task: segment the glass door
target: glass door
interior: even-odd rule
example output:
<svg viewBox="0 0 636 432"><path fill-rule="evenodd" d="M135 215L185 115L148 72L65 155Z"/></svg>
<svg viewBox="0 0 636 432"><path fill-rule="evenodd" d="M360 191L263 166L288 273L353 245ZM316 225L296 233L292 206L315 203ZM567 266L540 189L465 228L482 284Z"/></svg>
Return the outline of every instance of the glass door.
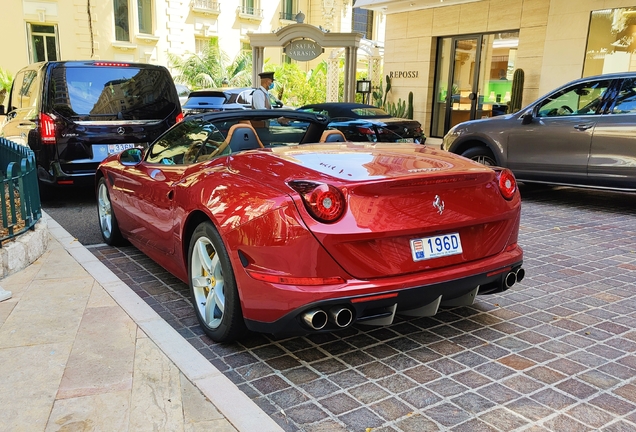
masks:
<svg viewBox="0 0 636 432"><path fill-rule="evenodd" d="M513 32L440 38L438 46L435 92L431 130L431 137L443 137L450 128L464 121L489 117L506 113L512 84L512 75L514 71L518 41L518 30Z"/></svg>
<svg viewBox="0 0 636 432"><path fill-rule="evenodd" d="M469 38L455 38L452 45L453 51L453 62L451 65L449 87L451 91L446 114L446 120L447 130L459 123L470 120L475 118L475 113L477 106L477 101L478 89L477 84L478 64L477 59L479 59L481 46L479 37L473 37Z"/></svg>

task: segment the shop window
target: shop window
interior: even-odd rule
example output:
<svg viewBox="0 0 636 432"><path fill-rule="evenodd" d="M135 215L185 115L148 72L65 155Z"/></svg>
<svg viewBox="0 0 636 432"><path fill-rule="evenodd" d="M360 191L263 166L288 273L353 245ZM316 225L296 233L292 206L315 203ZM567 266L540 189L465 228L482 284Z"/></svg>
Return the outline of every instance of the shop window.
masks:
<svg viewBox="0 0 636 432"><path fill-rule="evenodd" d="M353 8L352 21L352 28L353 32L357 32L362 33L365 38L369 39L373 39L373 11L368 10L359 8Z"/></svg>
<svg viewBox="0 0 636 432"><path fill-rule="evenodd" d="M29 24L30 52L30 62L53 61L59 60L59 51L57 33L57 28L53 25L43 25Z"/></svg>
<svg viewBox="0 0 636 432"><path fill-rule="evenodd" d="M130 40L128 1L129 0L113 0L114 10L115 36L115 40L120 41L129 42Z"/></svg>
<svg viewBox="0 0 636 432"><path fill-rule="evenodd" d="M583 71L583 77L615 72L636 71L636 13L636 7L596 10L591 13L590 25L588 32L586 55Z"/></svg>

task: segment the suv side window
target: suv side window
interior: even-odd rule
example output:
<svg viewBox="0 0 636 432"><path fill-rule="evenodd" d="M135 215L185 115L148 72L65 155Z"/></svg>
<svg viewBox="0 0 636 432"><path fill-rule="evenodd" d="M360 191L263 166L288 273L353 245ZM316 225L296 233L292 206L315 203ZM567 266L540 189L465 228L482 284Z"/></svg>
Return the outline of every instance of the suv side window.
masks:
<svg viewBox="0 0 636 432"><path fill-rule="evenodd" d="M255 89L250 89L242 92L237 96L236 101L238 103L251 106L252 100L252 94L254 90Z"/></svg>
<svg viewBox="0 0 636 432"><path fill-rule="evenodd" d="M29 107L33 107L37 105L39 94L39 84L38 75L37 71L31 70L27 70L24 75L24 79L20 89L21 103L21 108Z"/></svg>
<svg viewBox="0 0 636 432"><path fill-rule="evenodd" d="M538 117L568 116L593 115L597 113L604 99L603 98L611 84L612 80L596 80L583 83L580 83L562 90L548 97L538 105Z"/></svg>
<svg viewBox="0 0 636 432"><path fill-rule="evenodd" d="M11 93L9 104L10 106L7 107L7 112L22 108L22 99L20 95L21 90L23 85L25 73L24 71L20 71L15 76Z"/></svg>
<svg viewBox="0 0 636 432"><path fill-rule="evenodd" d="M632 78L624 80L613 107L611 111L612 114L636 114L636 79Z"/></svg>

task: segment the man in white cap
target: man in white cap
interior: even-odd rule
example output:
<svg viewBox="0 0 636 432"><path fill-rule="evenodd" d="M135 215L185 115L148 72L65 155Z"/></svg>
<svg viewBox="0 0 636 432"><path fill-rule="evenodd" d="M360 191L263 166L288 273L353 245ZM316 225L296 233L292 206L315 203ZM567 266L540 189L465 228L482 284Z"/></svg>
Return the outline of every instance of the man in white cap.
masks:
<svg viewBox="0 0 636 432"><path fill-rule="evenodd" d="M259 75L261 83L260 87L255 90L252 95L252 109L270 109L272 108L269 96L268 90L273 88L275 79L274 78L274 72L260 72Z"/></svg>

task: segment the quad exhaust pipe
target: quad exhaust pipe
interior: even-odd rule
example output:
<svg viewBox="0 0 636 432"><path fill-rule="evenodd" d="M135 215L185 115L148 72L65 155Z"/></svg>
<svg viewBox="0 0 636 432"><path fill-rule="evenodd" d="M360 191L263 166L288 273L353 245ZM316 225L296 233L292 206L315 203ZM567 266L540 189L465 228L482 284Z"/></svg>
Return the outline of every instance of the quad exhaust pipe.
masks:
<svg viewBox="0 0 636 432"><path fill-rule="evenodd" d="M328 321L328 317L326 312L319 309L314 309L316 310L311 310L302 314L302 319L308 326L314 330L319 330L323 329L326 325Z"/></svg>
<svg viewBox="0 0 636 432"><path fill-rule="evenodd" d="M506 288L507 289L512 287L515 283L520 282L524 279L525 275L525 271L522 267L518 269L510 272L505 276L504 280L504 284Z"/></svg>
<svg viewBox="0 0 636 432"><path fill-rule="evenodd" d="M339 328L343 328L349 326L353 321L353 312L350 308L342 306L331 307L327 312L321 309L312 309L301 314L301 317L304 323L310 328L314 330L321 330L330 322Z"/></svg>
<svg viewBox="0 0 636 432"><path fill-rule="evenodd" d="M343 328L348 326L352 322L353 318L353 314L351 310L347 308L343 307L335 307L330 309L329 314L332 322L334 322L338 327Z"/></svg>

